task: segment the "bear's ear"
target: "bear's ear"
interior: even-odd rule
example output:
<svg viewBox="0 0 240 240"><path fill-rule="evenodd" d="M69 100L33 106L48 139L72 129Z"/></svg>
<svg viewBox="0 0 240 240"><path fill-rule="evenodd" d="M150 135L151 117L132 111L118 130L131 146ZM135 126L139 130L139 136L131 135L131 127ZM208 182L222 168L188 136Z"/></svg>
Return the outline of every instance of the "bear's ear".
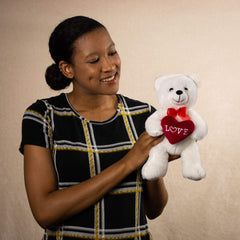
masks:
<svg viewBox="0 0 240 240"><path fill-rule="evenodd" d="M186 76L191 79L192 79L196 86L199 87L200 87L200 82L196 76L195 74L187 74Z"/></svg>
<svg viewBox="0 0 240 240"><path fill-rule="evenodd" d="M158 91L160 87L160 85L163 83L161 82L167 78L167 76L165 75L164 75L157 77L155 80L155 90Z"/></svg>

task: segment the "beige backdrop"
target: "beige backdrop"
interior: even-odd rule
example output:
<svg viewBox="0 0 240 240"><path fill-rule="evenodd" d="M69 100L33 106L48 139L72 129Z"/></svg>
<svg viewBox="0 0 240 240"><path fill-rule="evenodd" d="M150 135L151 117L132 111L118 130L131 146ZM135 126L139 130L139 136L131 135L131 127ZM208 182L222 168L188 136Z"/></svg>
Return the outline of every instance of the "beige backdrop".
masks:
<svg viewBox="0 0 240 240"><path fill-rule="evenodd" d="M102 21L108 28L116 44L122 60L121 93L150 103L158 107L157 97L153 89L154 78L160 74L183 73L195 73L201 81L198 102L195 108L206 120L209 126L209 134L203 141L199 142L203 164L207 173L207 178L199 182L194 182L183 178L181 174L181 161L171 162L165 181L169 192L169 202L162 216L153 221L149 221L150 228L155 240L236 240L240 238L240 168L240 143L239 139L240 99L240 0L145 0L60 0L56 1L42 0L0 0L0 53L1 57L0 70L1 110L0 181L1 196L0 201L0 240L32 240L41 238L42 230L34 221L29 208L24 187L22 157L18 151L20 139L21 119L25 108L38 98L58 94L48 89L44 79L44 73L47 66L52 63L48 51L48 38L54 27L65 18L77 15L86 15Z"/></svg>

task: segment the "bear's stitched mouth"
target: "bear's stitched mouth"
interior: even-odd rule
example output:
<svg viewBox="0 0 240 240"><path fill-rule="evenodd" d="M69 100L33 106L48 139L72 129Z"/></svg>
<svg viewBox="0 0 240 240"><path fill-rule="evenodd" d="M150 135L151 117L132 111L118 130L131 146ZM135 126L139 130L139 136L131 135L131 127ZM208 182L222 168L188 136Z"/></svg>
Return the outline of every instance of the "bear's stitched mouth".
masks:
<svg viewBox="0 0 240 240"><path fill-rule="evenodd" d="M173 98L173 100L176 104L180 104L185 103L185 100L187 99L183 98L181 100L181 96L179 96L177 100Z"/></svg>

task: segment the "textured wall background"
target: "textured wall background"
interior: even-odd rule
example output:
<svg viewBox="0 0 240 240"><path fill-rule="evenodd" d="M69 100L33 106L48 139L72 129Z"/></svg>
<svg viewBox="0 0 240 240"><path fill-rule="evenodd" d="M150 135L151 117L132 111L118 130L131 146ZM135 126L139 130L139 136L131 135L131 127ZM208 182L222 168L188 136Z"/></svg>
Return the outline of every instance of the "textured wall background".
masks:
<svg viewBox="0 0 240 240"><path fill-rule="evenodd" d="M0 52L1 56L0 71L1 108L0 183L1 194L0 203L0 239L23 240L41 239L42 230L35 222L29 209L24 186L22 157L18 151L22 115L26 107L38 98L58 94L48 89L44 79L45 68L52 63L48 51L48 38L54 27L65 18L77 15L86 15L97 19L105 24L115 41L122 60L121 93L150 103L158 107L157 97L153 89L154 78L160 74L183 73L196 73L201 81L198 102L195 108L206 120L209 126L209 134L203 141L199 142L203 165L207 172L207 178L199 183L183 179L181 173L181 161L172 162L165 180L169 193L169 202L162 216L153 221L148 221L155 240L238 240L240 233L240 207L239 203L240 195L239 185L240 179L240 143L239 139L240 99L239 89L240 85L240 44L240 0L204 0L200 1L188 0L149 0L145 1L131 0L72 0L68 1L0 0Z"/></svg>

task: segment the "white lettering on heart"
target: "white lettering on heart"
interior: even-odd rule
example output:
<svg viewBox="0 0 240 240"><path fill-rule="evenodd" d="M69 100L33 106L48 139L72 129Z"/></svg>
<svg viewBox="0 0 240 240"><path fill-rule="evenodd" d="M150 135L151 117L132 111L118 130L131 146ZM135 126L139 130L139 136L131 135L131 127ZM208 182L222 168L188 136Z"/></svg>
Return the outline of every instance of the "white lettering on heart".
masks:
<svg viewBox="0 0 240 240"><path fill-rule="evenodd" d="M184 130L182 128L178 128L178 134L179 134Z"/></svg>
<svg viewBox="0 0 240 240"><path fill-rule="evenodd" d="M182 134L184 135L188 135L188 129L186 128L175 127L173 126L165 125L165 130L166 132L177 133L178 135Z"/></svg>
<svg viewBox="0 0 240 240"><path fill-rule="evenodd" d="M190 129L184 128L184 132L183 135L188 135L188 130Z"/></svg>
<svg viewBox="0 0 240 240"><path fill-rule="evenodd" d="M177 130L177 128L172 126L170 126L169 131L173 133L175 133Z"/></svg>

